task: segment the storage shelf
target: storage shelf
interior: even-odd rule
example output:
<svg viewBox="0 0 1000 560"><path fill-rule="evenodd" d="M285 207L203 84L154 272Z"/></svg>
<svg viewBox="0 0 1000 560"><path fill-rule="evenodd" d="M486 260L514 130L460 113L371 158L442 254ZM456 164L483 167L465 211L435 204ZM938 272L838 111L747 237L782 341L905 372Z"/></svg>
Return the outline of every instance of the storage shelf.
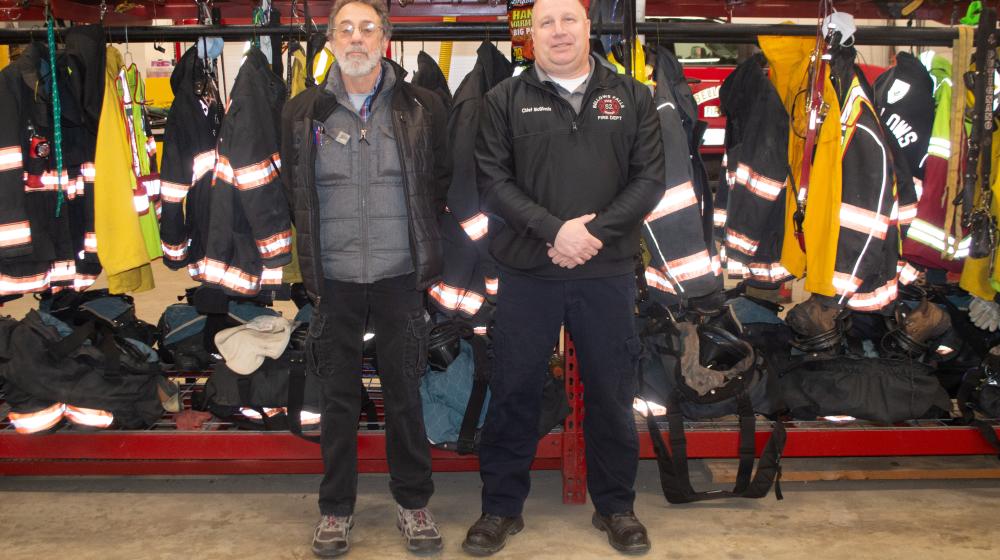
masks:
<svg viewBox="0 0 1000 560"><path fill-rule="evenodd" d="M288 433L240 430L228 422L213 420L194 431L178 431L170 414L160 422L148 430L89 431L71 427L46 435L19 435L8 425L0 423L0 476L27 475L183 475L254 474L309 474L323 472L319 447ZM995 452L975 429L936 420L919 420L892 426L882 426L858 421L849 423L787 421L786 457L912 456L923 455L991 455ZM562 470L565 503L584 503L586 474L582 430L583 408L574 346L567 338L565 379L571 412L564 425L541 439L533 469ZM692 458L736 458L738 445L738 425L734 422L687 423L688 456ZM361 421L358 438L359 472L387 472L384 430L368 428L368 422ZM476 456L461 456L449 450L433 449L433 469L440 472L478 471ZM640 456L645 459L654 458L652 443L643 421L639 422ZM769 421L758 420L757 453L761 451L769 435ZM183 400L188 405L199 384L191 382L182 385ZM377 404L381 397L378 384L368 380L370 392ZM177 376L193 380L204 375L187 373Z"/></svg>

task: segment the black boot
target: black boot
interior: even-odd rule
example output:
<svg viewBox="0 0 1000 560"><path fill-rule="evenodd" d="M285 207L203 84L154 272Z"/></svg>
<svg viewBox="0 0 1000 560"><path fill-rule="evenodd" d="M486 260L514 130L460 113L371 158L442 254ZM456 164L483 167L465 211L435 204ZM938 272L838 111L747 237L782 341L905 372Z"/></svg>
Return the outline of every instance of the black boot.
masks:
<svg viewBox="0 0 1000 560"><path fill-rule="evenodd" d="M647 553L651 548L646 529L632 511L623 513L619 513L603 516L595 512L592 519L593 525L597 528L607 533L609 544L617 550L626 554L638 555Z"/></svg>
<svg viewBox="0 0 1000 560"><path fill-rule="evenodd" d="M516 534L525 527L522 516L510 517L503 517L484 513L470 528L462 545L463 550L467 553L474 556L489 556L499 551L505 546L508 536Z"/></svg>

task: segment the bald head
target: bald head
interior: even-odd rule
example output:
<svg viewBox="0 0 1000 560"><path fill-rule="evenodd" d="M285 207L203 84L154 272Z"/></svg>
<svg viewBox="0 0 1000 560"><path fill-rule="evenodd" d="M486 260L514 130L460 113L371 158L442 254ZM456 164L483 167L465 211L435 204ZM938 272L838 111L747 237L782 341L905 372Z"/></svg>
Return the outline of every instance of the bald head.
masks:
<svg viewBox="0 0 1000 560"><path fill-rule="evenodd" d="M549 75L558 78L574 78L582 76L589 72L589 51L590 21L584 8L579 0L536 0L532 10L532 40L536 64Z"/></svg>
<svg viewBox="0 0 1000 560"><path fill-rule="evenodd" d="M581 0L571 0L578 5L583 11L586 17L586 8ZM532 10L534 14L534 8L549 1L550 0L537 0L533 5Z"/></svg>

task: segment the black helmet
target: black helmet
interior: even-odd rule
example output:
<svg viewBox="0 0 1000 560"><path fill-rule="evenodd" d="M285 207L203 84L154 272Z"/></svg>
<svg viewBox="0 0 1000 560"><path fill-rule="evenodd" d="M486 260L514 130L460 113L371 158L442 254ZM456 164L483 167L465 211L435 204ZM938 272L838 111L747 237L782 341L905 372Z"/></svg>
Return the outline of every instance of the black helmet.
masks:
<svg viewBox="0 0 1000 560"><path fill-rule="evenodd" d="M743 386L743 378L751 373L756 363L756 355L751 345L730 332L719 327L702 325L698 326L683 322L676 325L680 333L681 352L679 364L683 385L682 390L693 400L701 402L712 402L728 398L737 393Z"/></svg>
<svg viewBox="0 0 1000 560"><path fill-rule="evenodd" d="M435 325L428 336L428 363L433 370L440 371L445 371L448 367L460 354L460 331L458 326L450 319Z"/></svg>

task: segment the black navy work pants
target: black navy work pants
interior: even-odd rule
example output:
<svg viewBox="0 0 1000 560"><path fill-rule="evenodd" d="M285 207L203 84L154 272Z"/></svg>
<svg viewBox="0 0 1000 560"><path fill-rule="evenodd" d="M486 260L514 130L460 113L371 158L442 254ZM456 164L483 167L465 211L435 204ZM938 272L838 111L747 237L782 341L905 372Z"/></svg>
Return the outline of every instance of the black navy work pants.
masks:
<svg viewBox="0 0 1000 560"><path fill-rule="evenodd" d="M345 516L353 514L357 493L358 427L363 395L361 375L363 336L367 328L375 333L376 356L384 403L386 427L386 453L390 474L389 489L398 504L407 509L424 508L433 492L430 450L424 427L419 390L420 378L426 367L427 341L429 324L425 316L423 292L416 290L413 273L368 284L358 284L327 280L320 308L311 322L307 353L311 370L321 378L321 446L325 472L318 492L321 515Z"/></svg>
<svg viewBox="0 0 1000 560"><path fill-rule="evenodd" d="M483 513L505 516L520 515L531 485L529 471L539 440L538 428L543 386L550 356L564 321L574 340L584 389L585 416L584 427L588 489L596 510L603 515L633 510L635 480L638 462L638 439L631 406L637 390L637 364L640 347L634 320L635 283L633 274L604 278L549 281L501 270L494 331L495 362L490 383L491 395L480 446Z"/></svg>

